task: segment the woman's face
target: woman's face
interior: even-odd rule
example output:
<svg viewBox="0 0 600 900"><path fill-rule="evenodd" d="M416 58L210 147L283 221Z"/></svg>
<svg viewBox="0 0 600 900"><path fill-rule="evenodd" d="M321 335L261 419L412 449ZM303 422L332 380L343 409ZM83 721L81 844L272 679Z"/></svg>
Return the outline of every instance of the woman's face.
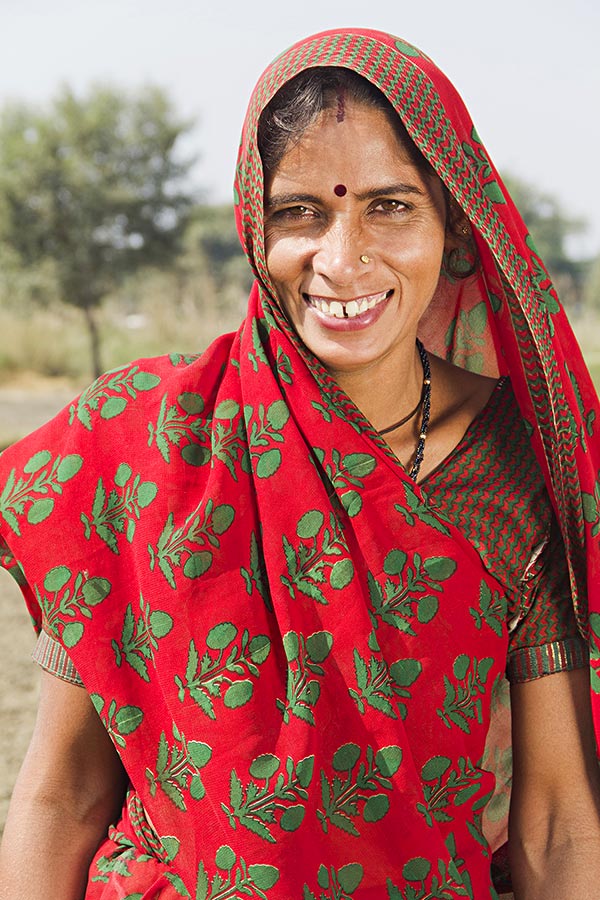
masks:
<svg viewBox="0 0 600 900"><path fill-rule="evenodd" d="M303 342L332 373L355 372L414 348L418 322L429 304L437 285L445 242L446 207L441 182L417 169L382 111L347 101L340 109L326 109L283 158L265 186L265 239L267 267L281 305Z"/></svg>

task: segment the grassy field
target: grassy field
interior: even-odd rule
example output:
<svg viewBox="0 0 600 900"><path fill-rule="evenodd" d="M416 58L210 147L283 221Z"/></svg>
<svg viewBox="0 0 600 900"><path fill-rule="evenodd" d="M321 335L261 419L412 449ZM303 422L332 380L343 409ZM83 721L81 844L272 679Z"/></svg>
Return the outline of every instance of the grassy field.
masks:
<svg viewBox="0 0 600 900"><path fill-rule="evenodd" d="M159 355L171 352L192 353L202 350L219 334L236 329L245 313L246 297L228 296L227 302L219 305L212 301L210 291L200 298L187 294L175 295L171 281L161 293L161 280L156 276L149 291L140 297L121 297L105 303L95 314L100 340L102 370L108 370L138 357ZM12 376L17 376L24 372L34 372L41 376L69 378L83 384L91 380L90 340L83 313L75 307L63 305L49 309L24 303L15 308L3 306L0 300L0 334L11 338L0 342L0 385Z"/></svg>
<svg viewBox="0 0 600 900"><path fill-rule="evenodd" d="M574 330L582 350L589 369L597 390L600 392L600 315L588 315L582 317L574 322Z"/></svg>

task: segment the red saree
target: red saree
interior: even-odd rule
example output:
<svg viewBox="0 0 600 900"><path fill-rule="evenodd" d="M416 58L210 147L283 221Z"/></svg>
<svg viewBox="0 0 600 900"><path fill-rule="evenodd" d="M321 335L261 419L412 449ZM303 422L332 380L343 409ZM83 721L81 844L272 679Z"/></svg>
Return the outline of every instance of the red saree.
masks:
<svg viewBox="0 0 600 900"><path fill-rule="evenodd" d="M22 582L33 618L66 647L129 773L132 785L124 813L91 867L87 898L264 898L268 900L492 898L489 851L481 820L495 777L480 765L490 721L491 688L506 666L507 634L472 615L499 587L465 536L434 511L370 425L292 334L271 298L262 242L262 179L255 134L259 112L282 83L307 65L346 65L373 81L388 96L414 139L472 221L482 265L477 276L459 284L443 276L421 332L426 348L480 371L510 374L563 531L577 616L584 634L598 619L599 449L593 428L597 399L547 275L455 91L427 58L401 40L374 32L340 31L309 38L278 58L256 88L245 125L236 183L239 230L258 276L240 332L222 338L199 358L146 359L104 376L50 424L1 456L0 522L5 562ZM382 615L374 599L402 596L403 618Z"/></svg>

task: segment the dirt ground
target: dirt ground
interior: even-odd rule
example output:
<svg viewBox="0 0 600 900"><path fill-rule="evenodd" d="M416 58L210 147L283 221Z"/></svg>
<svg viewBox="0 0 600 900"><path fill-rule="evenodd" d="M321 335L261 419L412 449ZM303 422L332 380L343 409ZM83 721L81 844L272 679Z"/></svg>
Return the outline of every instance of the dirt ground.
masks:
<svg viewBox="0 0 600 900"><path fill-rule="evenodd" d="M0 758L2 762L0 778L0 831L3 827L11 792L32 731L39 686L39 670L30 657L35 639L22 596L17 586L6 572L0 569L0 605L2 626L0 630L0 683L4 686L0 692Z"/></svg>
<svg viewBox="0 0 600 900"><path fill-rule="evenodd" d="M45 378L31 374L24 374L0 385L0 450L4 447L38 427L50 418L71 400L78 392L80 387L66 380Z"/></svg>
<svg viewBox="0 0 600 900"><path fill-rule="evenodd" d="M0 757L0 832L4 825L10 794L32 731L39 688L39 670L30 657L35 639L24 601L18 587L4 570L0 570L0 686ZM16 380L0 386L0 448L40 426L62 408L77 393L77 388L67 382L45 379L34 376L23 376Z"/></svg>

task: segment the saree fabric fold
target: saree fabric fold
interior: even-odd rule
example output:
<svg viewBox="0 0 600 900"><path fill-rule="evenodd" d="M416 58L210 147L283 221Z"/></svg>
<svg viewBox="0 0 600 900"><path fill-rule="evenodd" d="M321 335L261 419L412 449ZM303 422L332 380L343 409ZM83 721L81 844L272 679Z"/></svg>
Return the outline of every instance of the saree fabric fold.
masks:
<svg viewBox="0 0 600 900"><path fill-rule="evenodd" d="M458 283L444 272L421 332L427 349L483 373L509 374L551 497L567 554L573 602L582 635L598 620L598 445L593 426L598 402L571 332L536 252L454 89L429 60L408 44L377 32L340 30L308 39L281 55L264 75L250 103L237 170L236 193L239 231L257 276L239 332L219 338L202 356L144 359L104 375L49 424L0 457L2 562L19 579L35 622L65 647L127 769L132 786L123 814L93 863L86 897L305 900L412 900L430 896L487 898L495 896L490 877L490 848L481 828L495 776L482 765L495 686L505 673L508 641L506 622L491 624L484 611L503 602L501 587L464 533L433 508L368 421L299 341L280 312L266 271L262 233L262 172L256 144L257 116L280 85L307 65L340 65L352 68L379 86L472 223L480 261L477 275ZM592 665L597 665L596 637L592 633Z"/></svg>

